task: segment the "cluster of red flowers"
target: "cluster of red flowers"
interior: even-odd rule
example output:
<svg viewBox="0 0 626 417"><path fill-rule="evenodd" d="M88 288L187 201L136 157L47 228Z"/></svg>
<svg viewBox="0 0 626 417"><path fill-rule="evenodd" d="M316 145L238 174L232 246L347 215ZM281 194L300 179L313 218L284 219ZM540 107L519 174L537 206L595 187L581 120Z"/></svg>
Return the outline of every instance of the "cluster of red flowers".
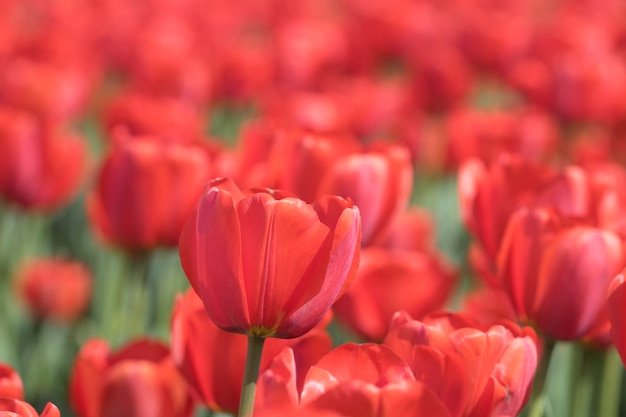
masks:
<svg viewBox="0 0 626 417"><path fill-rule="evenodd" d="M0 195L6 205L45 217L78 200L101 251L116 247L133 263L159 248L176 249L191 288L175 299L168 344L145 336L111 348L103 336L86 340L76 357L69 381L70 404L79 417L190 417L199 402L212 410L258 416L433 416L451 417L516 416L525 408L535 383L541 389L553 342L566 341L605 350L613 343L626 363L626 188L626 148L622 143L626 128L626 11L620 1L460 0L338 0L208 2L197 0L27 0L0 0ZM89 305L109 279L67 256L29 261L17 271L14 287L36 322L71 323L93 313ZM411 203L416 177L439 178L456 172L461 217L473 240L467 255L468 269L478 277L476 292L463 294L458 285L461 272L436 248L433 215ZM38 416L23 399L20 377L4 364L0 368L0 415ZM213 128L221 113L254 114L236 128L229 147ZM328 328L332 320L364 344L333 344ZM461 312L445 311L455 294L463 296ZM49 404L40 417L57 417L60 411Z"/></svg>

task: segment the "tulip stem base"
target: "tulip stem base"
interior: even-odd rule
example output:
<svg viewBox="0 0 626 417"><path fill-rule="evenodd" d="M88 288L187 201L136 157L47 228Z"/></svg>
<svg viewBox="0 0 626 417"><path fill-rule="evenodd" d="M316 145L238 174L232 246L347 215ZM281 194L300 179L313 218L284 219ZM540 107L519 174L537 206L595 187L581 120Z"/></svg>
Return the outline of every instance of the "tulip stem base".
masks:
<svg viewBox="0 0 626 417"><path fill-rule="evenodd" d="M259 374L261 360L265 338L262 338L254 336L248 336L248 343L244 376L242 385L238 417L252 417L253 413L257 381Z"/></svg>

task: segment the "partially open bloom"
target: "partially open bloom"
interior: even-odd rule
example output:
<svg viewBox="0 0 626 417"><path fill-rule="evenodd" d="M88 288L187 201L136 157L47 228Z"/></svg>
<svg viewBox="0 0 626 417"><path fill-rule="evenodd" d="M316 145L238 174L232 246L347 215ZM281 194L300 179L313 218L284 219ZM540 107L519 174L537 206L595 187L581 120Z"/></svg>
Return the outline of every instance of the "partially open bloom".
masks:
<svg viewBox="0 0 626 417"><path fill-rule="evenodd" d="M229 179L216 179L209 183L196 209L184 227L179 243L181 264L193 288L200 297L211 320L222 329L254 336L290 338L300 336L314 327L339 296L344 292L356 273L360 246L360 211L351 202L337 196L325 196L311 205L279 191L265 189L241 191Z"/></svg>
<svg viewBox="0 0 626 417"><path fill-rule="evenodd" d="M166 346L161 343L144 339L133 342L116 352L112 352L104 340L92 339L83 346L74 363L70 381L70 400L75 413L83 417L189 417L193 412L193 400L185 382L176 369Z"/></svg>
<svg viewBox="0 0 626 417"><path fill-rule="evenodd" d="M606 296L610 282L624 267L623 245L619 237L612 232L582 224L571 224L563 217L549 209L521 209L511 217L499 254L498 267L503 286L512 301L515 311L522 320L532 323L548 337L559 340L570 340L577 339L597 330L608 322Z"/></svg>
<svg viewBox="0 0 626 417"><path fill-rule="evenodd" d="M91 298L92 278L90 273L81 262L53 258L51 259L38 259L30 261L23 266L18 274L16 284L18 293L24 301L34 316L44 318L61 321L72 321L81 315L87 307Z"/></svg>

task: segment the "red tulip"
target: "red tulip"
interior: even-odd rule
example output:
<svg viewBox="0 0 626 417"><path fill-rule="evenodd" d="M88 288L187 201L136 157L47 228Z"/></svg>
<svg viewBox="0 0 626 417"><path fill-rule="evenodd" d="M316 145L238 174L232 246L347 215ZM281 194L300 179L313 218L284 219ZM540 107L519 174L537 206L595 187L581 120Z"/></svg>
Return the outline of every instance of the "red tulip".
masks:
<svg viewBox="0 0 626 417"><path fill-rule="evenodd" d="M156 18L142 20L141 29L137 28L136 46L135 53L130 62L131 70L131 82L141 90L149 91L157 95L178 97L196 103L206 102L211 91L213 80L213 75L203 53L195 44L190 24L171 13L158 13Z"/></svg>
<svg viewBox="0 0 626 417"><path fill-rule="evenodd" d="M0 398L0 417L60 417L60 413L57 407L51 403L48 403L40 415L30 404L16 399L4 398Z"/></svg>
<svg viewBox="0 0 626 417"><path fill-rule="evenodd" d="M83 346L74 363L70 381L70 401L75 412L82 417L189 417L193 412L193 402L186 383L177 371L166 346L160 343L147 340L139 340L127 345L117 352L111 352L106 342L98 339L93 339Z"/></svg>
<svg viewBox="0 0 626 417"><path fill-rule="evenodd" d="M211 320L222 329L254 336L290 338L299 336L307 332L317 324L336 299L344 293L356 273L360 244L360 217L358 209L351 202L335 196L327 196L310 205L279 191L266 190L250 190L243 193L228 179L217 179L208 184L196 210L185 225L179 243L181 263L189 281L202 300Z"/></svg>
<svg viewBox="0 0 626 417"><path fill-rule="evenodd" d="M500 277L517 313L522 320L532 322L548 337L560 340L578 339L603 326L607 322L606 297L610 281L624 266L624 256L621 240L614 233L584 225L570 224L556 213L547 209L520 209L510 220L499 255L498 266Z"/></svg>
<svg viewBox="0 0 626 417"><path fill-rule="evenodd" d="M556 146L558 137L556 122L546 114L530 110L520 111L498 111L486 112L467 108L453 112L447 118L447 135L449 139L448 157L452 166L458 166L471 158L478 158L488 164L496 160L501 153L507 152L519 155L528 160L537 161L543 160L553 152Z"/></svg>
<svg viewBox="0 0 626 417"><path fill-rule="evenodd" d="M274 152L271 160L277 171L277 179L279 187L293 192L304 201L311 202L326 193L320 190L321 182L333 165L339 160L357 152L361 148L354 137L332 134L312 134L297 130L292 130L281 136L281 140L276 143Z"/></svg>
<svg viewBox="0 0 626 417"><path fill-rule="evenodd" d="M202 133L202 121L199 109L186 101L169 97L155 97L143 94L129 92L118 97L111 102L106 110L105 123L109 130L123 126L132 136L147 135L166 141L189 143L200 140Z"/></svg>
<svg viewBox="0 0 626 417"><path fill-rule="evenodd" d="M23 399L23 386L21 378L17 372L13 368L6 364L0 362L0 398L9 398L21 400Z"/></svg>
<svg viewBox="0 0 626 417"><path fill-rule="evenodd" d="M412 188L413 174L408 149L398 145L389 145L377 142L370 146L367 152L351 154L334 162L320 180L318 195L333 194L350 197L360 209L363 219L363 245L373 242L391 226L396 218L406 209Z"/></svg>
<svg viewBox="0 0 626 417"><path fill-rule="evenodd" d="M435 228L434 222L430 214L425 210L415 207L410 207L399 215L397 219L385 233L381 234L379 239L377 239L373 246L378 247L382 247L391 250L428 251L433 250L434 246Z"/></svg>
<svg viewBox="0 0 626 417"><path fill-rule="evenodd" d="M482 249L490 262L495 262L500 245L509 219L513 212L522 206L551 207L568 216L583 217L590 215L589 181L583 170L576 167L569 167L559 174L546 167L531 163L511 155L504 155L488 168L481 162L473 159L464 164L459 173L459 187L461 210L466 225L479 242Z"/></svg>
<svg viewBox="0 0 626 417"><path fill-rule="evenodd" d="M0 194L9 201L28 209L53 210L66 203L77 191L81 181L86 158L86 146L82 139L59 133L54 126L43 126L30 114L4 107L0 107L0 174Z"/></svg>
<svg viewBox="0 0 626 417"><path fill-rule="evenodd" d="M405 310L417 318L421 318L443 306L454 288L456 274L437 257L429 253L416 251L390 251L378 248L368 248L361 251L361 261L356 279L346 294L334 304L333 309L339 318L358 334L369 340L381 341L387 333L390 320L396 311Z"/></svg>
<svg viewBox="0 0 626 417"><path fill-rule="evenodd" d="M160 245L173 246L177 244L180 233L185 221L191 213L204 184L210 175L210 163L208 155L203 148L173 143L160 143L148 137L129 138L121 136L106 159L99 175L96 187L89 195L87 205L90 221L104 239L112 243L132 249L147 249Z"/></svg>
<svg viewBox="0 0 626 417"><path fill-rule="evenodd" d="M79 65L70 65L25 58L15 58L5 65L0 74L0 96L4 102L16 107L30 112L47 121L59 121L64 122L77 117L85 109L93 75L83 62Z"/></svg>
<svg viewBox="0 0 626 417"><path fill-rule="evenodd" d="M427 52L418 54L412 53L409 58L414 84L413 90L418 100L424 108L435 111L442 111L458 105L465 99L470 92L474 81L471 67L454 45L441 43L428 49Z"/></svg>
<svg viewBox="0 0 626 417"><path fill-rule="evenodd" d="M491 326L484 331L477 328L475 323L463 315L446 315L421 322L413 319L401 312L393 319L392 328L384 343L408 363L414 375L437 394L455 416L469 416L473 417L515 415L522 409L527 399L532 383L537 362L536 337L531 329L510 329L501 325Z"/></svg>
<svg viewBox="0 0 626 417"><path fill-rule="evenodd" d="M505 320L516 322L517 316L507 292L499 288L483 287L478 289L464 294L462 311L470 316L481 324L489 326Z"/></svg>
<svg viewBox="0 0 626 417"><path fill-rule="evenodd" d="M336 411L348 416L361 417L413 416L417 415L440 416L450 416L448 409L429 388L415 379L408 365L388 348L382 345L368 344L358 345L349 343L340 346L329 353L310 369L305 381L301 397L301 404L315 407L319 409Z"/></svg>
<svg viewBox="0 0 626 417"><path fill-rule="evenodd" d="M612 280L609 290L608 302L609 316L611 327L611 338L619 353L626 368L626 288L624 275L624 270Z"/></svg>
<svg viewBox="0 0 626 417"><path fill-rule="evenodd" d="M16 284L18 292L35 317L63 321L71 321L79 317L86 309L91 298L92 284L92 276L85 266L78 262L61 259L36 259L30 261L22 267L18 275Z"/></svg>
<svg viewBox="0 0 626 417"><path fill-rule="evenodd" d="M191 387L208 408L234 413L238 411L245 362L247 338L243 335L223 331L213 324L206 313L201 299L190 288L185 295L177 300L172 319L171 336L172 357L176 365ZM265 343L261 365L261 371L265 370L276 355L287 345L293 348L295 365L299 371L298 378L294 383L301 388L307 369L331 349L330 336L322 329L317 327L302 337L288 340L271 338Z"/></svg>

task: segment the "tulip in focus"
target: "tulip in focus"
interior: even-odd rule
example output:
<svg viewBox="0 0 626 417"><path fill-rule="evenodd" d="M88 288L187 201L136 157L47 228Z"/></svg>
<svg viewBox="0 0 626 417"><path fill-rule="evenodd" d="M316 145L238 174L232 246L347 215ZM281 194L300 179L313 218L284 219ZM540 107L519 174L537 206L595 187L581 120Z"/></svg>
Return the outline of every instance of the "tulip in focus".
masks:
<svg viewBox="0 0 626 417"><path fill-rule="evenodd" d="M186 383L176 369L166 346L158 342L145 339L135 341L113 353L104 340L92 339L84 345L75 360L70 379L70 400L73 410L81 417L190 417L193 413L194 404Z"/></svg>
<svg viewBox="0 0 626 417"><path fill-rule="evenodd" d="M291 338L300 336L312 329L321 319L336 299L343 294L354 277L358 264L360 244L360 217L358 208L351 202L335 196L326 196L309 205L280 191L265 189L242 191L228 179L216 179L209 183L195 211L189 219L182 233L179 246L182 266L193 288L200 297L211 320L223 330L261 337Z"/></svg>

